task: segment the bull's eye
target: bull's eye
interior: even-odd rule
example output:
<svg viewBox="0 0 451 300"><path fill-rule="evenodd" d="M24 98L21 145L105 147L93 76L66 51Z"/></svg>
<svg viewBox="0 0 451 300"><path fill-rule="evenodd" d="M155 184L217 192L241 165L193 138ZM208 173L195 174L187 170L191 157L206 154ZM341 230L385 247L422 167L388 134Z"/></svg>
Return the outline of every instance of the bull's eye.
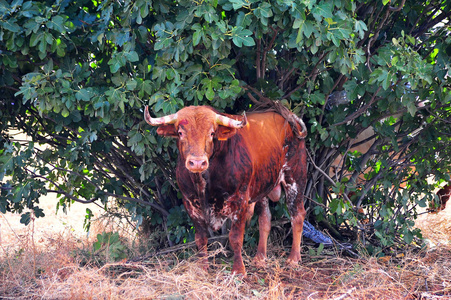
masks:
<svg viewBox="0 0 451 300"><path fill-rule="evenodd" d="M181 131L178 131L178 134L180 138L184 135L183 134Z"/></svg>
<svg viewBox="0 0 451 300"><path fill-rule="evenodd" d="M215 136L215 132L211 132L211 137L214 137Z"/></svg>

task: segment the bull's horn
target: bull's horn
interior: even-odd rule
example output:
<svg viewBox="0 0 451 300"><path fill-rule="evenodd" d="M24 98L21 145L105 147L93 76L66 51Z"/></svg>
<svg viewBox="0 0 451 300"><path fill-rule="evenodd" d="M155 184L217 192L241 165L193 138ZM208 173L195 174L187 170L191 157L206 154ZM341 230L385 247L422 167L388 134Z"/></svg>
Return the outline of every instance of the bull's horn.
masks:
<svg viewBox="0 0 451 300"><path fill-rule="evenodd" d="M307 135L307 129L305 123L304 124L303 120L293 113L292 116L295 120L300 125L302 130L301 132L297 134L299 138L305 138Z"/></svg>
<svg viewBox="0 0 451 300"><path fill-rule="evenodd" d="M305 138L307 135L307 129L305 124L302 119L298 118L299 120L299 124L301 125L302 131L300 134L302 138Z"/></svg>
<svg viewBox="0 0 451 300"><path fill-rule="evenodd" d="M144 114L146 122L151 125L154 126L156 126L166 124L172 124L176 122L177 120L177 113L173 114L158 118L152 118L149 113L147 104L145 107L145 114Z"/></svg>
<svg viewBox="0 0 451 300"><path fill-rule="evenodd" d="M216 120L217 124L232 128L239 129L243 127L247 124L247 118L245 112L243 115L243 120L241 121L235 120L231 118L217 114L216 116Z"/></svg>

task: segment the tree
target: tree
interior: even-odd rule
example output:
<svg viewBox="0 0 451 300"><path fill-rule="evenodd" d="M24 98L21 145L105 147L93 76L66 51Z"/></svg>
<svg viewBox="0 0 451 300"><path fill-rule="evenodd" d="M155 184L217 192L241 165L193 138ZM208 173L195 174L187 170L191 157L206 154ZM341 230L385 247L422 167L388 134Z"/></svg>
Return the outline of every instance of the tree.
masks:
<svg viewBox="0 0 451 300"><path fill-rule="evenodd" d="M370 245L381 247L389 246L400 239L409 244L417 232L412 228L417 206L425 206L433 197L432 188L449 180L450 165L451 101L449 69L451 49L450 23L451 1L331 1L254 0L156 1L8 1L0 0L1 129L0 172L1 188L0 211L23 212L27 206L39 217L43 215L39 205L39 195L58 193L59 205L64 207L74 202L113 203L128 210L132 221L150 220L153 227L168 231L176 242L192 235L192 230L181 208L173 173L176 151L174 141L160 138L143 121L143 105L150 105L155 115L174 113L183 106L207 104L232 114L269 101L280 101L305 120L309 128L310 176L306 193L311 220L315 220L339 237L346 232ZM373 130L365 153L352 152L354 139L366 129ZM28 133L33 142L14 141L12 128ZM332 165L336 157L343 157L338 168ZM434 184L426 182L427 176L433 176ZM28 222L30 214L24 213L23 222Z"/></svg>

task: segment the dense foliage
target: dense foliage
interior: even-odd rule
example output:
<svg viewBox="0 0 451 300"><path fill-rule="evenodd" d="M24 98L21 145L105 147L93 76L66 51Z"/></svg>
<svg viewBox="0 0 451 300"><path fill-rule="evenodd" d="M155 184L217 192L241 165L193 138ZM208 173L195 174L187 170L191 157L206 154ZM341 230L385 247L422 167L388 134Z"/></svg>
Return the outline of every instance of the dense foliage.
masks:
<svg viewBox="0 0 451 300"><path fill-rule="evenodd" d="M96 202L106 206L126 208L131 220L140 224L144 219L152 229L165 232L171 241L180 242L192 236L189 220L182 208L174 177L174 165L177 154L174 141L156 136L155 129L143 122L143 105L150 105L156 116L175 112L183 106L207 104L229 113L237 113L257 103L278 99L304 119L309 128L310 173L306 194L311 219L338 237L344 234L369 246L385 247L400 239L409 244L417 232L411 229L417 206L426 206L434 197L431 190L449 180L451 121L451 79L449 75L451 48L450 22L451 1L396 1L294 0L116 1L77 0L42 1L0 0L0 179L1 183L0 210L24 213L22 222L29 222L28 208L38 217L43 216L38 197L50 193L59 194L59 206L65 207L75 202ZM363 154L354 150L355 139L364 131L369 133ZM16 140L14 130L26 133L33 142ZM434 183L425 181L431 175Z"/></svg>

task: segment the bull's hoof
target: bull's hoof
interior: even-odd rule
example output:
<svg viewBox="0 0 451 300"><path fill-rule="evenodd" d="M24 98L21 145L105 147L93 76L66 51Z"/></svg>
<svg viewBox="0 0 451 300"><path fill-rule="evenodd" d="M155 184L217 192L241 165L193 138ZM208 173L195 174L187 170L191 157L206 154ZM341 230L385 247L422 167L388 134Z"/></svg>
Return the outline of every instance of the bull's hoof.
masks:
<svg viewBox="0 0 451 300"><path fill-rule="evenodd" d="M199 266L203 271L208 272L209 267L208 263L201 262L200 261Z"/></svg>
<svg viewBox="0 0 451 300"><path fill-rule="evenodd" d="M289 257L288 257L286 262L287 266L293 267L297 267L300 262L302 261L300 253L298 254L296 254L290 253Z"/></svg>
<svg viewBox="0 0 451 300"><path fill-rule="evenodd" d="M200 268L205 271L208 271L209 267L209 263L208 258L202 256L198 259L197 263Z"/></svg>
<svg viewBox="0 0 451 300"><path fill-rule="evenodd" d="M240 266L235 266L235 263L232 268L231 273L235 275L243 275L241 276L246 277L246 271L244 265L244 264Z"/></svg>
<svg viewBox="0 0 451 300"><path fill-rule="evenodd" d="M253 258L252 262L255 266L259 268L263 268L266 267L266 257L264 255L258 254Z"/></svg>

